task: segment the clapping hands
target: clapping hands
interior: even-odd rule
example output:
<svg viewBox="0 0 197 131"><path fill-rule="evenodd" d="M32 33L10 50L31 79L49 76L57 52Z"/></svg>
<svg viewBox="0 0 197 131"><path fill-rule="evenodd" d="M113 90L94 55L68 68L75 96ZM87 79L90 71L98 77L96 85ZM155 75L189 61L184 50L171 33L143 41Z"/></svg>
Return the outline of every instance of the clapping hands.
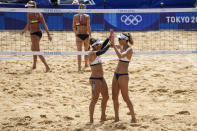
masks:
<svg viewBox="0 0 197 131"><path fill-rule="evenodd" d="M113 29L110 29L110 36L109 37L110 41L110 45L113 49L114 45L114 33Z"/></svg>

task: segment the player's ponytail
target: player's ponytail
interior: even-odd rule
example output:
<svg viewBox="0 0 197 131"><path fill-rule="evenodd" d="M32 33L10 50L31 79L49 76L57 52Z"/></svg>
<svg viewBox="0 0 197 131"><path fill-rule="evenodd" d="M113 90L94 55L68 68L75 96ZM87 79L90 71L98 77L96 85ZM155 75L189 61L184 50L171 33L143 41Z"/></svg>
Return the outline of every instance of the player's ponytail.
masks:
<svg viewBox="0 0 197 131"><path fill-rule="evenodd" d="M128 41L132 46L134 43L132 37L130 33L123 33L124 35L128 37L127 43Z"/></svg>

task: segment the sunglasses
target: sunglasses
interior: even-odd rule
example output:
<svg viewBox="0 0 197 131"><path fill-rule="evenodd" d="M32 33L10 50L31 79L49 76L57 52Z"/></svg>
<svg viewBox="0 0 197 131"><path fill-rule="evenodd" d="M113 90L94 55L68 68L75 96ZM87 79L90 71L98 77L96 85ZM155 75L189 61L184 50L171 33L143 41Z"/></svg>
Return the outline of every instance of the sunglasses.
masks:
<svg viewBox="0 0 197 131"><path fill-rule="evenodd" d="M98 47L101 47L101 44L97 44Z"/></svg>
<svg viewBox="0 0 197 131"><path fill-rule="evenodd" d="M100 47L103 45L100 44L98 44L93 47L97 47L96 46Z"/></svg>

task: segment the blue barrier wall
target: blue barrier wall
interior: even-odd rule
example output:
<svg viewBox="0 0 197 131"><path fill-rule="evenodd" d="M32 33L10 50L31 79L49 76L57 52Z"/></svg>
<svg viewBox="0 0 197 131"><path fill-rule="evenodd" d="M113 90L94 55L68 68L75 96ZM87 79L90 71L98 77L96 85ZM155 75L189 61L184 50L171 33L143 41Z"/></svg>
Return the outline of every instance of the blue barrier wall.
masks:
<svg viewBox="0 0 197 131"><path fill-rule="evenodd" d="M192 8L196 0L106 0L107 2L106 1L107 5L107 8L111 8L114 9L119 8L124 9L122 8L126 9L143 8L160 8L160 3L162 2L166 5L163 7L168 8Z"/></svg>
<svg viewBox="0 0 197 131"><path fill-rule="evenodd" d="M94 0L95 4L95 8L98 9L103 9L104 7L104 0Z"/></svg>
<svg viewBox="0 0 197 131"><path fill-rule="evenodd" d="M151 8L160 8L160 3L163 2L164 4L164 8L192 8L193 7L195 2L197 1L195 0L150 0L152 1Z"/></svg>
<svg viewBox="0 0 197 131"><path fill-rule="evenodd" d="M193 30L197 30L197 12L191 12L183 13L185 12L180 12L178 13L115 13L111 14L109 13L101 14L89 14L90 16L91 27L93 31L103 31L111 29L109 28L114 28L114 30L119 31L143 31L150 30L171 29L176 29ZM44 16L48 26L50 30L72 30L72 20L74 13L43 13ZM26 24L27 18L27 13L13 13L5 12L7 13L0 12L0 29L3 30L20 30L24 28Z"/></svg>
<svg viewBox="0 0 197 131"><path fill-rule="evenodd" d="M150 0L114 0L116 1L112 0L107 0L107 8L115 8L113 9L119 8L117 9L123 8L127 9L138 8L149 8L150 6Z"/></svg>

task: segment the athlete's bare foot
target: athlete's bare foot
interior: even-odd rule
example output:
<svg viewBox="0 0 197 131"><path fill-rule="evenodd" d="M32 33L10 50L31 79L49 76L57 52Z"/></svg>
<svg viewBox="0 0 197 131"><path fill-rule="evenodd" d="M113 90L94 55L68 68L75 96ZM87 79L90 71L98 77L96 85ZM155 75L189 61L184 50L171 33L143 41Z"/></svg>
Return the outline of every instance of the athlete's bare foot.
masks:
<svg viewBox="0 0 197 131"><path fill-rule="evenodd" d="M119 121L119 117L115 118L114 122L118 122Z"/></svg>
<svg viewBox="0 0 197 131"><path fill-rule="evenodd" d="M36 65L34 64L32 68L33 70L36 69Z"/></svg>
<svg viewBox="0 0 197 131"><path fill-rule="evenodd" d="M94 121L92 120L90 120L91 125Z"/></svg>
<svg viewBox="0 0 197 131"><path fill-rule="evenodd" d="M107 116L101 116L100 122L103 122L107 120L106 117Z"/></svg>
<svg viewBox="0 0 197 131"><path fill-rule="evenodd" d="M94 123L92 123L89 122L84 125L89 126L93 124Z"/></svg>
<svg viewBox="0 0 197 131"><path fill-rule="evenodd" d="M51 71L49 67L46 67L46 73L48 72L52 72Z"/></svg>
<svg viewBox="0 0 197 131"><path fill-rule="evenodd" d="M131 120L131 123L136 123L137 122L136 118L135 118Z"/></svg>

